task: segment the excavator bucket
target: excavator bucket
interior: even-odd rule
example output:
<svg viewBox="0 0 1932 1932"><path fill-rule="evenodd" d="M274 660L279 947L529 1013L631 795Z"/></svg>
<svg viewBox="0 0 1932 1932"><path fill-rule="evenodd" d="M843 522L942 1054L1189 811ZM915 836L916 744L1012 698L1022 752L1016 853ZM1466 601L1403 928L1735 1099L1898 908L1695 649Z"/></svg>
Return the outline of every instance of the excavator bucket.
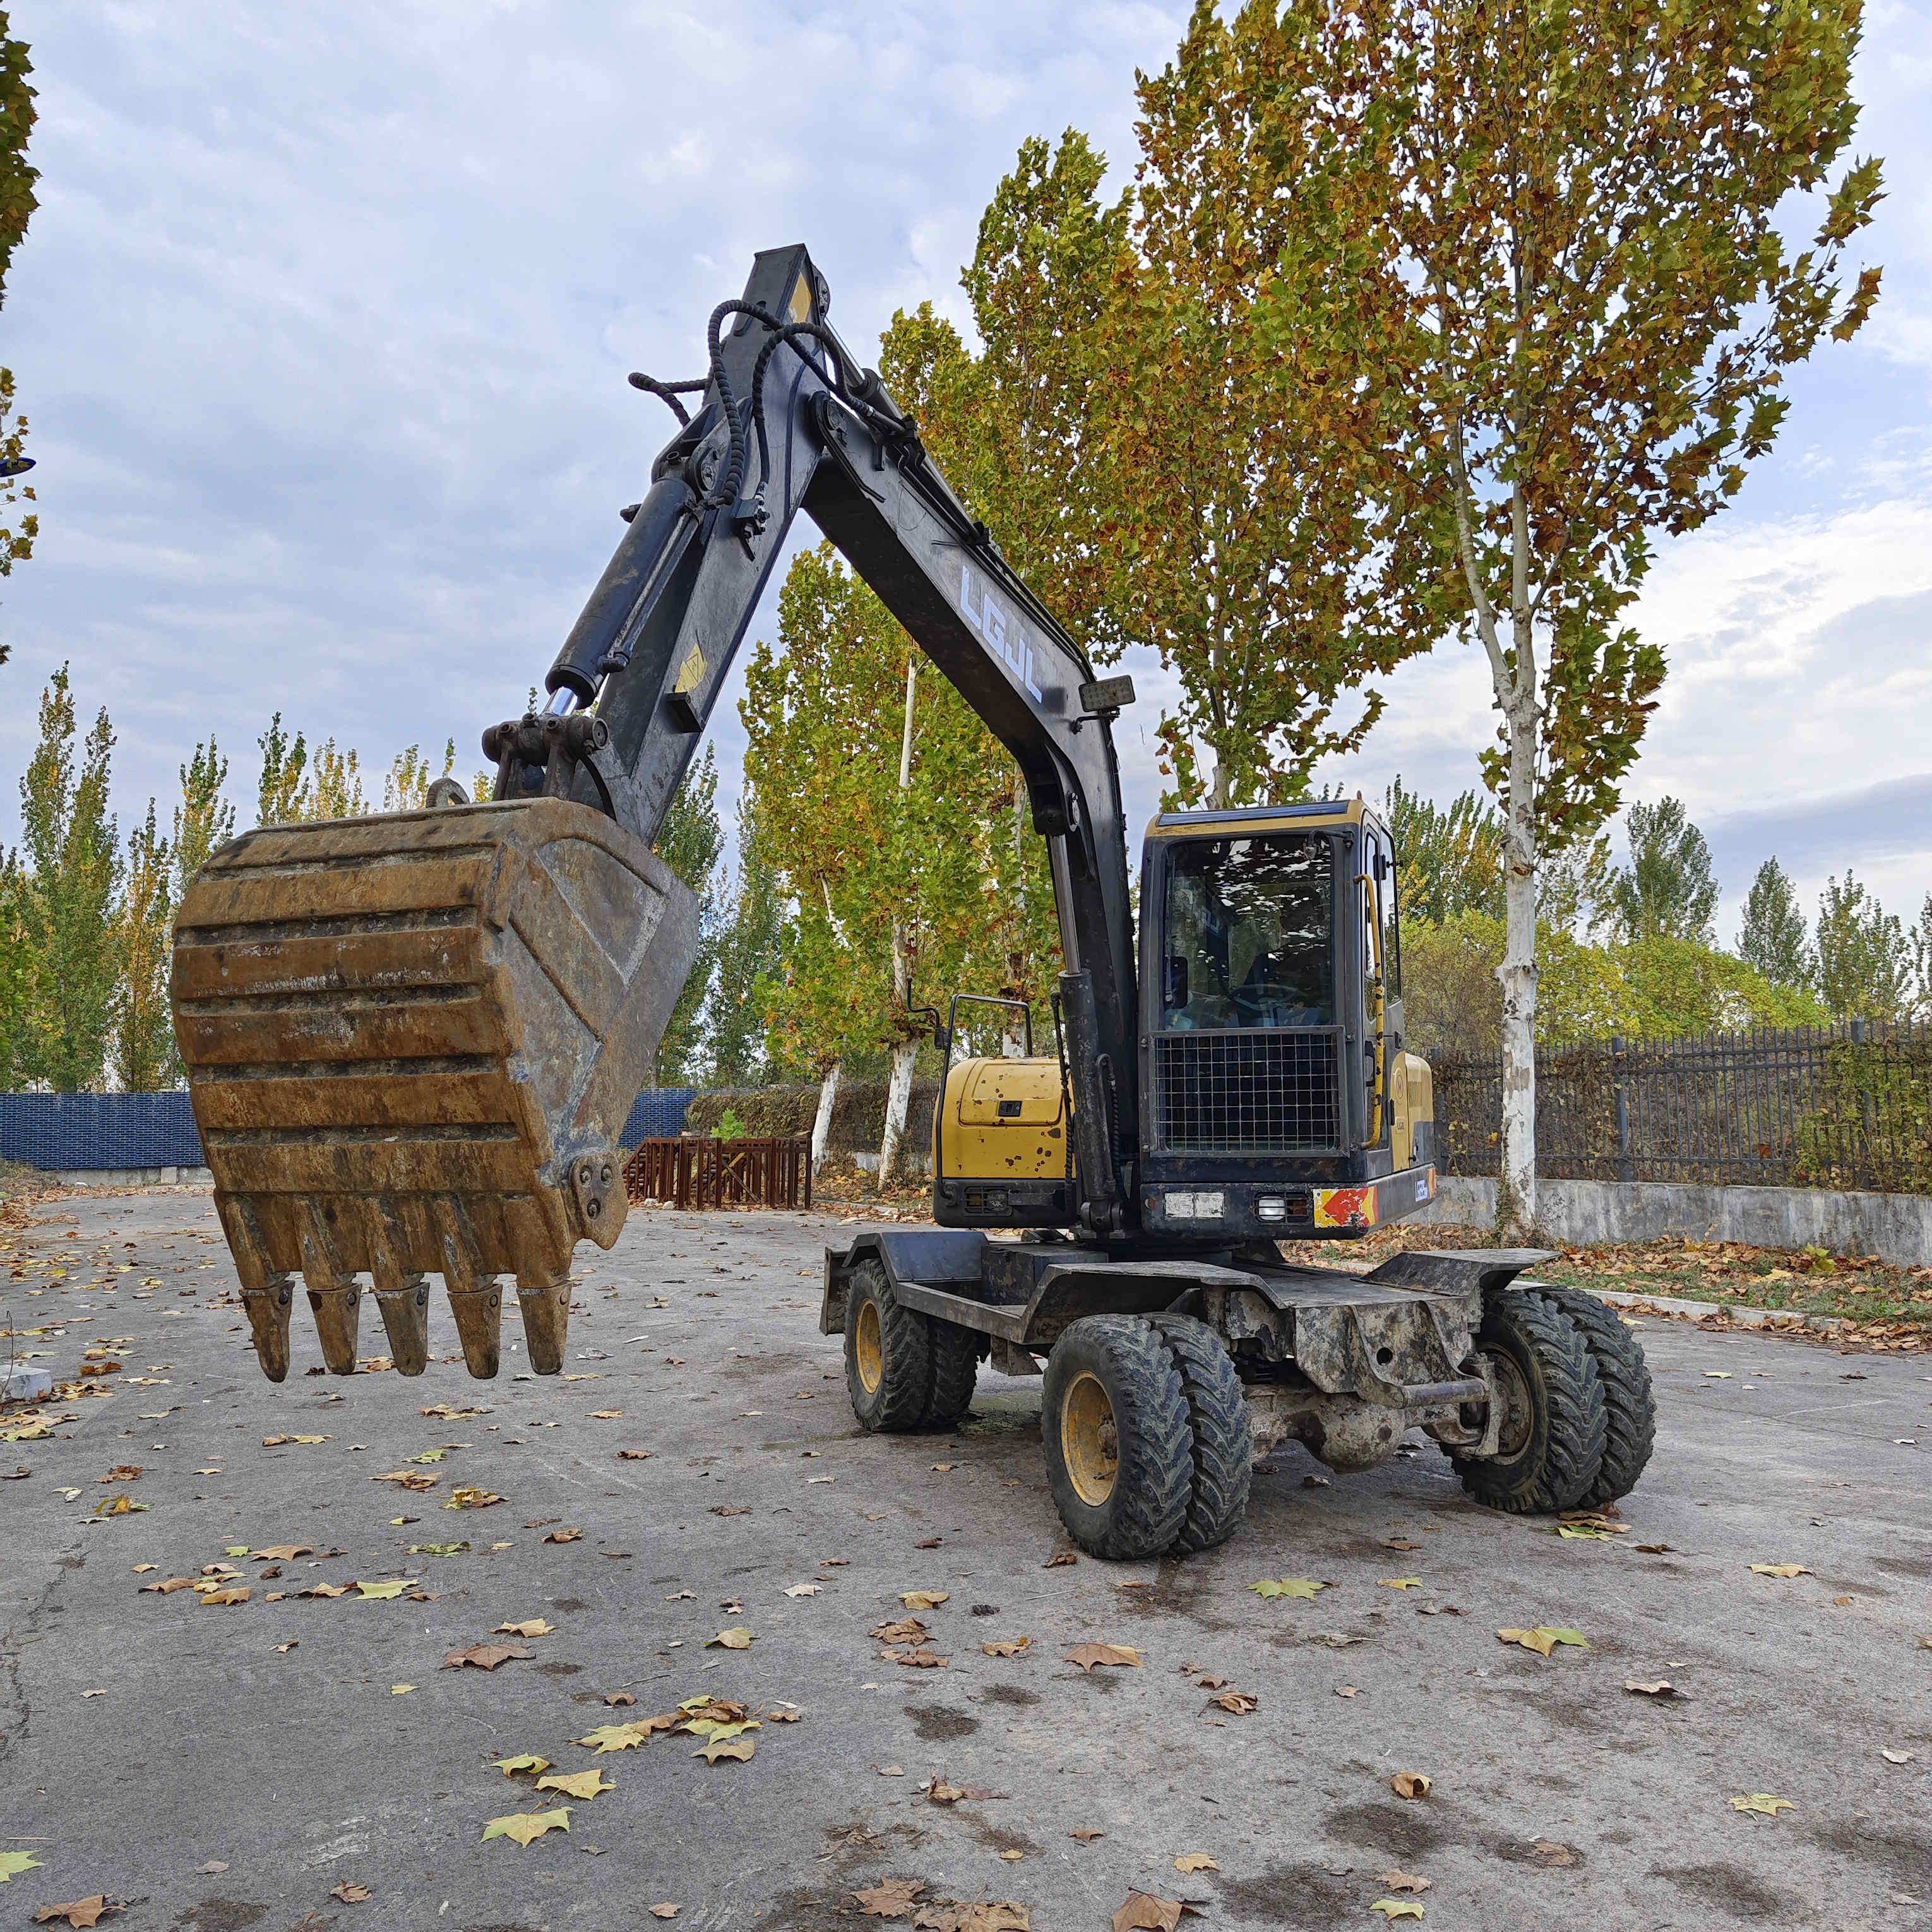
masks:
<svg viewBox="0 0 1932 1932"><path fill-rule="evenodd" d="M176 1026L198 1125L262 1368L277 1382L287 1375L294 1276L303 1278L328 1367L340 1375L355 1370L362 1276L370 1280L397 1369L418 1375L428 1361L429 1274L442 1274L470 1375L498 1372L503 1276L514 1276L531 1368L554 1374L563 1362L572 1252L583 1238L610 1247L626 1216L619 1138L692 964L698 938L695 896L649 848L592 808L558 799L541 799L260 829L214 853L186 892L176 926L172 976Z"/></svg>

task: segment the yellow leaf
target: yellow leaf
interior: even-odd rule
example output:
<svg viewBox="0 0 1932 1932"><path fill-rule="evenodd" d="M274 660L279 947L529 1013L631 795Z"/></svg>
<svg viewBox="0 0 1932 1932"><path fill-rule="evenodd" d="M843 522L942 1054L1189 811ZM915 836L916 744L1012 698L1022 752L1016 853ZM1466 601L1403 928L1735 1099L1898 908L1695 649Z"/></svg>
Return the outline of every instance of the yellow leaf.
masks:
<svg viewBox="0 0 1932 1932"><path fill-rule="evenodd" d="M550 1768L551 1761L536 1754L523 1754L494 1760L495 1766L508 1776L520 1772L539 1773Z"/></svg>
<svg viewBox="0 0 1932 1932"><path fill-rule="evenodd" d="M1110 1643L1091 1642L1076 1646L1066 1658L1088 1672L1097 1666L1117 1666L1126 1667L1142 1667L1142 1653L1134 1647Z"/></svg>
<svg viewBox="0 0 1932 1932"><path fill-rule="evenodd" d="M1580 1630L1551 1627L1539 1627L1533 1630L1500 1629L1496 1633L1499 1640L1514 1644L1549 1658L1557 1644L1588 1648L1588 1640Z"/></svg>
<svg viewBox="0 0 1932 1932"><path fill-rule="evenodd" d="M1324 1583L1303 1579L1264 1580L1246 1587L1264 1599L1279 1598L1312 1600L1318 1592L1329 1586Z"/></svg>
<svg viewBox="0 0 1932 1932"><path fill-rule="evenodd" d="M358 1580L354 1586L363 1599L392 1600L400 1598L404 1592L416 1587L417 1580L404 1579L378 1581L372 1582Z"/></svg>
<svg viewBox="0 0 1932 1932"><path fill-rule="evenodd" d="M614 1782L604 1780L600 1771L593 1768L582 1772L538 1777L536 1787L538 1790L556 1790L576 1799L589 1800L616 1787Z"/></svg>
<svg viewBox="0 0 1932 1932"><path fill-rule="evenodd" d="M997 1658L1010 1658L1019 1654L1031 1645L1030 1636L1023 1636L1014 1640L995 1640L983 1642L981 1647L984 1654Z"/></svg>
<svg viewBox="0 0 1932 1932"><path fill-rule="evenodd" d="M1389 1781L1392 1790L1401 1798L1413 1799L1426 1797L1432 1788L1432 1778L1426 1774L1405 1771L1393 1774Z"/></svg>
<svg viewBox="0 0 1932 1932"><path fill-rule="evenodd" d="M518 1622L505 1622L494 1628L496 1634L507 1634L530 1638L554 1634L556 1628L540 1617Z"/></svg>
<svg viewBox="0 0 1932 1932"><path fill-rule="evenodd" d="M568 1832L569 1807L565 1806L544 1811L506 1815L488 1821L482 1836L484 1841L498 1837L510 1838L524 1847L554 1828Z"/></svg>
<svg viewBox="0 0 1932 1932"><path fill-rule="evenodd" d="M1424 1586L1422 1579L1412 1577L1378 1580L1385 1586L1403 1590Z"/></svg>
<svg viewBox="0 0 1932 1932"><path fill-rule="evenodd" d="M735 1650L748 1650L753 1641L753 1633L748 1628L740 1626L723 1630L712 1639L707 1640L704 1647L722 1647Z"/></svg>
<svg viewBox="0 0 1932 1932"><path fill-rule="evenodd" d="M1759 1563L1750 1565L1751 1573L1786 1579L1813 1574L1807 1566L1794 1563L1772 1564Z"/></svg>
<svg viewBox="0 0 1932 1932"><path fill-rule="evenodd" d="M1739 1813L1756 1813L1774 1817L1782 1810L1797 1808L1791 1802L1764 1792L1732 1797L1730 1802Z"/></svg>
<svg viewBox="0 0 1932 1932"><path fill-rule="evenodd" d="M950 1600L950 1592L916 1590L902 1593L901 1600L904 1607L910 1610L925 1610L935 1609Z"/></svg>
<svg viewBox="0 0 1932 1932"><path fill-rule="evenodd" d="M1217 1863L1210 1856L1204 1852L1197 1852L1180 1855L1173 1860L1174 1869L1183 1873L1220 1870Z"/></svg>
<svg viewBox="0 0 1932 1932"><path fill-rule="evenodd" d="M1403 1918L1424 1919L1426 1910L1420 1903L1414 1900L1402 1900L1384 1898L1373 1902L1368 1910L1382 1913L1387 1921Z"/></svg>
<svg viewBox="0 0 1932 1932"><path fill-rule="evenodd" d="M664 1902L649 1908L651 1915L661 1919L668 1920L675 1917L680 1909L680 1904L670 1902Z"/></svg>
<svg viewBox="0 0 1932 1932"><path fill-rule="evenodd" d="M747 1736L725 1738L715 1736L708 1739L694 1755L703 1756L709 1763L715 1763L722 1759L748 1760L754 1754L755 1742Z"/></svg>
<svg viewBox="0 0 1932 1932"><path fill-rule="evenodd" d="M31 1853L0 1850L0 1882L8 1882L14 1876L27 1870L38 1868L43 1862Z"/></svg>
<svg viewBox="0 0 1932 1932"><path fill-rule="evenodd" d="M417 1688L414 1684L400 1683L391 1686L391 1694L396 1695L406 1694L412 1692Z"/></svg>

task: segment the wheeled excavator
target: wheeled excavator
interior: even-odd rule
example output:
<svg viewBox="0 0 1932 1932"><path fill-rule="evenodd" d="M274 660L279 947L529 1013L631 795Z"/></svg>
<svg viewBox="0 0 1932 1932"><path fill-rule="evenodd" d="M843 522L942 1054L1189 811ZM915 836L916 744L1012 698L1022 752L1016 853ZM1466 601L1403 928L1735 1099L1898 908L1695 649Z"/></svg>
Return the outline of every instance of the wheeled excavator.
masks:
<svg viewBox="0 0 1932 1932"><path fill-rule="evenodd" d="M1032 1052L1033 1011L1000 1013L1024 1054L954 1057L964 994L934 1033L947 1061L933 1133L933 1226L863 1228L825 1254L821 1330L843 1335L848 1392L862 1426L884 1432L950 1426L966 1414L980 1368L1042 1378L1042 1437L1055 1505L1075 1540L1105 1558L1190 1552L1224 1540L1242 1520L1254 1461L1288 1438L1340 1471L1374 1466L1416 1429L1442 1446L1472 1495L1505 1510L1552 1511L1604 1504L1636 1482L1652 1444L1652 1395L1640 1348L1594 1297L1526 1278L1538 1250L1399 1252L1370 1272L1288 1261L1296 1241L1351 1240L1426 1206L1438 1189L1429 1068L1404 1047L1395 854L1388 828L1358 801L1160 814L1143 841L1137 918L1112 727L1133 688L1096 671L938 470L913 420L833 328L827 284L802 245L759 254L743 293L711 316L704 375L680 383L632 375L679 418L610 562L547 674L545 702L482 734L496 773L487 803L441 780L424 809L249 831L212 855L183 901L172 968L177 1037L260 1365L285 1377L298 1276L331 1371L352 1372L365 1279L402 1374L426 1368L430 1276L440 1274L470 1374L497 1373L505 1282L512 1283L530 1367L553 1375L562 1366L574 1248L616 1241L627 1213L619 1138L694 956L695 898L652 847L789 532L802 512L829 538L1017 761L1051 864L1064 964L1051 1006L1053 1051Z"/></svg>

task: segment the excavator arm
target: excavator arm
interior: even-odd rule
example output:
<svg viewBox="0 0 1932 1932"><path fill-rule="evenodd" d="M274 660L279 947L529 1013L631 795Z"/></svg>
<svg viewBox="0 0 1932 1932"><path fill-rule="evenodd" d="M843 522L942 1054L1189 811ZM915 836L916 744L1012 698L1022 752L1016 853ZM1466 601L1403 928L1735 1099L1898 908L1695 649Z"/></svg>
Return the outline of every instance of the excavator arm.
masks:
<svg viewBox="0 0 1932 1932"><path fill-rule="evenodd" d="M697 935L693 896L650 849L796 517L803 511L830 539L1017 760L1050 855L1066 969L1061 980L1082 1221L1103 1234L1132 1214L1131 1134L1137 1117L1134 930L1112 716L1132 694L1127 680L1102 680L933 465L914 424L832 329L826 286L802 246L760 254L742 297L712 315L704 377L674 386L634 376L685 418L653 466L651 487L548 676L546 706L484 733L497 772L491 803L471 806L451 786L428 811L254 830L216 853L185 897L177 927L173 985L178 1037L260 1358L272 1378L286 1375L295 1276L302 1277L331 1369L354 1368L362 1276L372 1282L398 1368L419 1373L427 1361L428 1275L442 1273L471 1373L496 1372L503 1276L514 1276L531 1366L554 1373L562 1364L571 1256L578 1240L614 1241L625 1213L616 1143L690 968Z"/></svg>

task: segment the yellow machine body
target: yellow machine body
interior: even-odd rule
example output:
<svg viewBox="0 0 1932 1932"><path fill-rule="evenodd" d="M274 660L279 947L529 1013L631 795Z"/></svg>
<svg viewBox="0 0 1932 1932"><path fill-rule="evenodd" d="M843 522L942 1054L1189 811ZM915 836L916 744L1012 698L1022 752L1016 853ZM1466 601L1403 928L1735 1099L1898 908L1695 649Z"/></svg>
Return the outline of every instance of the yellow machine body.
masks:
<svg viewBox="0 0 1932 1932"><path fill-rule="evenodd" d="M1058 1059L1033 1058L972 1058L951 1066L934 1120L934 1178L957 1184L965 1224L1012 1226L1061 1225L1070 1201L1067 1105Z"/></svg>
<svg viewBox="0 0 1932 1932"><path fill-rule="evenodd" d="M1428 1164L1435 1160L1432 1076L1428 1061L1405 1050L1393 1055L1391 1137L1394 1163L1398 1171Z"/></svg>

